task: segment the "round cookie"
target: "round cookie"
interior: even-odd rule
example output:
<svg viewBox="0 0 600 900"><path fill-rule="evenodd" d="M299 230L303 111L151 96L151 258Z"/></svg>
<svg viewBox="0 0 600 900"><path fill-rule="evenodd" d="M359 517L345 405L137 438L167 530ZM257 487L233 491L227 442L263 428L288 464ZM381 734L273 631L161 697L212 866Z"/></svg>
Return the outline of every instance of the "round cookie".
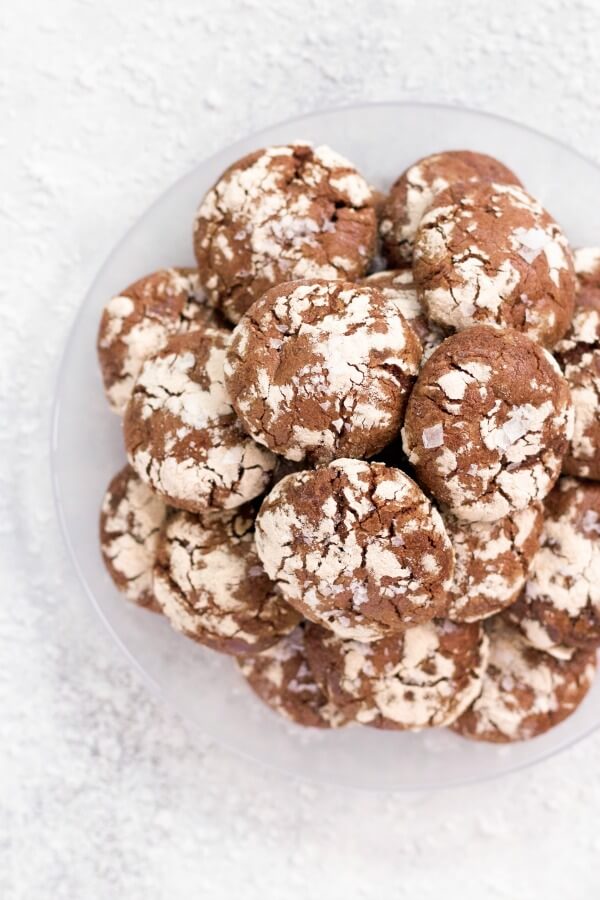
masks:
<svg viewBox="0 0 600 900"><path fill-rule="evenodd" d="M549 730L569 716L580 704L590 687L596 670L595 653L588 651L577 651L571 660L558 660L531 647L517 629L499 617L491 621L488 630L490 641L489 662L484 677L481 693L469 709L453 724L452 729L465 737L477 740L500 743L530 739Z"/></svg>
<svg viewBox="0 0 600 900"><path fill-rule="evenodd" d="M551 349L567 330L573 314L576 283L571 250L558 225L537 201L519 187L486 182L455 184L438 195L421 222L415 239L413 273L428 319L446 329L459 330L481 323L514 328Z"/></svg>
<svg viewBox="0 0 600 900"><path fill-rule="evenodd" d="M563 471L570 475L600 480L600 248L583 248L575 252L575 266L579 285L573 319L569 331L556 347L555 352L571 391L574 410L574 433L563 463Z"/></svg>
<svg viewBox="0 0 600 900"><path fill-rule="evenodd" d="M600 483L563 478L546 500L546 513L540 549L533 559L525 590L519 600L509 611L511 619L517 622L531 644L538 648L562 657L568 647L600 647Z"/></svg>
<svg viewBox="0 0 600 900"><path fill-rule="evenodd" d="M481 522L465 523L448 514L442 515L455 554L455 569L449 593L451 603L447 617L456 622L470 622L488 618L514 603L524 585L530 563L539 546L543 520L542 503L536 502L532 506L492 523Z"/></svg>
<svg viewBox="0 0 600 900"><path fill-rule="evenodd" d="M207 327L203 330L172 337L162 351L145 362L136 382L124 419L124 435L129 461L140 477L172 506L194 512L223 508L233 508L259 495L267 487L276 458L245 434L238 422L225 387L223 370L225 355L230 337L228 332Z"/></svg>
<svg viewBox="0 0 600 900"><path fill-rule="evenodd" d="M237 661L242 673L255 694L274 711L299 725L320 728L338 727L346 723L347 719L328 699L315 680L306 658L304 625L301 623L288 635L260 654L239 657Z"/></svg>
<svg viewBox="0 0 600 900"><path fill-rule="evenodd" d="M155 611L161 611L152 591L152 572L156 556L159 536L167 515L167 507L136 474L130 466L126 466L110 481L102 502L99 527L101 552L107 570L116 587L132 602Z"/></svg>
<svg viewBox="0 0 600 900"><path fill-rule="evenodd" d="M202 282L209 296L235 324L253 302L274 285L294 279L314 278L355 280L364 274L375 251L377 225L372 192L368 184L349 162L325 146L314 148L305 142L255 151L232 165L207 194L198 210L194 233L194 246Z"/></svg>
<svg viewBox="0 0 600 900"><path fill-rule="evenodd" d="M453 568L453 555L441 517L415 483L401 471L380 464L342 458L320 469L292 474L281 480L264 500L256 522L257 551L269 576L277 583L284 597L308 619L324 625L339 635L369 642L445 614L447 606L447 589Z"/></svg>
<svg viewBox="0 0 600 900"><path fill-rule="evenodd" d="M308 626L306 638L307 657L316 681L341 713L363 724L386 729L411 730L448 725L461 715L479 694L488 656L488 640L480 624L455 624L440 620L411 628L402 634L370 643L342 639L316 625Z"/></svg>
<svg viewBox="0 0 600 900"><path fill-rule="evenodd" d="M404 268L377 272L364 279L362 283L368 286L376 288L383 292L386 297L395 303L399 311L409 323L418 338L423 348L422 363L428 358L436 347L441 343L445 336L444 332L436 326L429 323L425 316L418 297L411 269Z"/></svg>
<svg viewBox="0 0 600 900"><path fill-rule="evenodd" d="M247 432L260 444L293 461L326 462L339 457L369 457L384 447L399 432L410 388L416 375L421 354L420 343L393 301L374 288L338 281L307 280L276 286L257 301L234 330L225 365L226 384L235 408Z"/></svg>
<svg viewBox="0 0 600 900"><path fill-rule="evenodd" d="M422 158L405 170L393 184L382 210L379 230L385 254L392 265L399 267L411 263L415 235L422 218L437 194L454 183L483 180L516 185L522 184L512 171L497 160L485 154L468 151L447 151Z"/></svg>
<svg viewBox="0 0 600 900"><path fill-rule="evenodd" d="M170 336L216 323L216 316L200 286L196 270L171 268L160 270L138 280L108 302L103 309L97 340L97 351L106 394L111 410L122 416L144 360L162 350Z"/></svg>
<svg viewBox="0 0 600 900"><path fill-rule="evenodd" d="M301 617L284 602L265 573L256 553L254 535L254 508L244 507L228 513L214 514L203 517L182 511L174 512L169 518L160 540L154 572L154 591L161 608L173 627L187 636L217 651L232 654L259 652L271 646L295 627Z"/></svg>
<svg viewBox="0 0 600 900"><path fill-rule="evenodd" d="M421 484L463 521L496 521L541 499L550 491L559 474L563 456L572 433L572 411L568 387L555 361L544 349L524 335L512 330L503 331L489 326L475 326L448 338L437 348L422 368L408 402L402 434L404 448Z"/></svg>

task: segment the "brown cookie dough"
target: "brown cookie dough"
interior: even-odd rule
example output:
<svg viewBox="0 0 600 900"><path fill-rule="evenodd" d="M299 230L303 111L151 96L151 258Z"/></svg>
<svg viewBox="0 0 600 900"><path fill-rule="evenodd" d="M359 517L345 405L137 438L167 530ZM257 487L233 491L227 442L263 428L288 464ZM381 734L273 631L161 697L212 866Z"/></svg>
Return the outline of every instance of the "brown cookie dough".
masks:
<svg viewBox="0 0 600 900"><path fill-rule="evenodd" d="M451 547L440 516L414 482L402 472L380 464L341 458L322 468L290 475L279 482L263 503L256 522L257 550L268 574L277 583L284 597L310 620L323 624L339 635L369 642L445 614L447 606L447 589L454 565Z"/></svg>
<svg viewBox="0 0 600 900"><path fill-rule="evenodd" d="M287 283L273 288L254 304L234 331L225 364L226 385L235 408L247 432L258 442L292 461L326 462L342 456L359 457L374 455L399 432L408 395L418 368L422 347L394 303L376 289L339 281L307 280Z"/></svg>
<svg viewBox="0 0 600 900"><path fill-rule="evenodd" d="M563 471L571 475L600 480L600 248L583 248L575 252L575 263L578 285L574 315L569 331L556 347L555 352L571 391L574 410L574 434L563 463Z"/></svg>
<svg viewBox="0 0 600 900"><path fill-rule="evenodd" d="M189 637L217 651L232 654L258 652L271 646L294 628L301 617L284 602L265 573L256 553L254 535L254 508L249 505L228 513L214 514L204 517L181 511L174 512L169 518L160 540L154 572L154 591L160 606L174 628Z"/></svg>
<svg viewBox="0 0 600 900"><path fill-rule="evenodd" d="M505 166L497 160L485 154L468 151L447 151L428 156L419 160L402 173L393 185L382 211L379 230L385 254L392 265L401 266L411 263L415 235L421 220L437 194L456 182L483 181L520 185L519 179Z"/></svg>
<svg viewBox="0 0 600 900"><path fill-rule="evenodd" d="M558 225L534 198L518 187L487 182L455 184L438 195L421 222L415 240L413 272L419 293L429 319L447 330L461 330L478 322L513 328L551 348L567 332L573 313L576 284L571 250Z"/></svg>
<svg viewBox="0 0 600 900"><path fill-rule="evenodd" d="M238 664L249 685L258 697L276 712L299 725L310 727L325 728L338 727L346 723L347 719L328 699L315 680L306 658L304 626L301 622L291 633L260 654L244 656L238 659Z"/></svg>
<svg viewBox="0 0 600 900"><path fill-rule="evenodd" d="M492 523L482 522L464 523L448 513L443 518L455 555L455 570L449 593L451 601L448 617L455 622L470 622L487 618L514 603L523 587L531 561L539 546L543 519L542 504L538 501L531 506Z"/></svg>
<svg viewBox="0 0 600 900"><path fill-rule="evenodd" d="M423 366L407 405L402 443L421 484L463 521L496 521L541 499L550 491L559 474L563 456L572 433L572 409L567 385L555 361L544 349L524 335L512 330L503 331L489 326L475 326L446 339Z"/></svg>
<svg viewBox="0 0 600 900"><path fill-rule="evenodd" d="M136 474L130 466L125 466L110 482L102 502L99 528L101 551L105 565L114 584L127 598L136 604L157 611L161 610L154 597L152 585L152 571L155 560L160 532L166 518L167 510L165 505Z"/></svg>
<svg viewBox="0 0 600 900"><path fill-rule="evenodd" d="M119 415L123 414L143 362L163 348L170 336L216 323L217 317L200 286L196 270L171 268L160 270L138 280L108 302L104 308L97 338L97 351L106 394L111 409Z"/></svg>
<svg viewBox="0 0 600 900"><path fill-rule="evenodd" d="M558 660L529 646L518 630L499 617L491 621L488 628L490 639L490 655L481 693L470 708L451 727L466 738L501 743L530 739L549 730L573 713L585 696L591 685L596 669L595 653L588 651L578 651L571 660Z"/></svg>
<svg viewBox="0 0 600 900"><path fill-rule="evenodd" d="M245 434L238 422L225 387L223 370L225 354L230 338L229 332L208 328L172 337L162 351L145 362L136 382L124 419L124 435L129 461L140 477L172 506L196 512L212 509L233 508L259 495L268 485L276 458Z"/></svg>
<svg viewBox="0 0 600 900"><path fill-rule="evenodd" d="M419 300L411 269L404 268L392 270L377 272L364 279L362 283L378 289L383 292L386 297L395 303L399 311L409 323L421 343L423 349L422 364L445 337L444 332L436 326L429 323L424 313Z"/></svg>
<svg viewBox="0 0 600 900"><path fill-rule="evenodd" d="M546 500L546 513L540 549L533 559L525 590L518 602L509 611L511 619L517 622L530 643L536 647L559 656L569 655L567 647L600 647L600 483L563 478Z"/></svg>
<svg viewBox="0 0 600 900"><path fill-rule="evenodd" d="M271 287L285 281L306 278L342 279L355 280L364 274L375 251L376 221L372 191L364 179L349 162L327 147L314 148L305 143L262 149L248 155L228 168L202 202L195 221L194 245L201 278L209 296L235 324L253 302Z"/></svg>
<svg viewBox="0 0 600 900"><path fill-rule="evenodd" d="M402 634L369 643L340 638L317 625L308 626L306 638L307 656L316 681L341 713L361 723L387 729L416 730L429 727L449 725L472 703L479 693L488 655L488 640L480 624L455 624L440 620L411 628Z"/></svg>

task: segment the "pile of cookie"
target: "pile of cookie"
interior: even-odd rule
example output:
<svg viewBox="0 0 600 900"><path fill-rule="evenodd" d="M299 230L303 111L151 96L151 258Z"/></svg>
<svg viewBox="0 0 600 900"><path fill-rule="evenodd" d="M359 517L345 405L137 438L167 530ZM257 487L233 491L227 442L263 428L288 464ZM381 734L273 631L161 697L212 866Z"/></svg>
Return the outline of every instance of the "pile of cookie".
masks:
<svg viewBox="0 0 600 900"><path fill-rule="evenodd" d="M122 418L128 465L110 482L101 511L101 548L109 573L129 600L162 613L176 630L216 651L233 655L250 687L270 707L300 725L331 729L351 722L397 730L448 726L468 738L501 742L532 738L560 722L577 707L592 684L600 636L600 249L571 250L559 226L504 165L484 154L454 150L423 158L402 173L385 197L374 191L354 166L329 148L300 143L255 151L228 168L201 202L192 231L197 268L160 270L136 282L105 304L98 337L99 358L108 403Z"/></svg>

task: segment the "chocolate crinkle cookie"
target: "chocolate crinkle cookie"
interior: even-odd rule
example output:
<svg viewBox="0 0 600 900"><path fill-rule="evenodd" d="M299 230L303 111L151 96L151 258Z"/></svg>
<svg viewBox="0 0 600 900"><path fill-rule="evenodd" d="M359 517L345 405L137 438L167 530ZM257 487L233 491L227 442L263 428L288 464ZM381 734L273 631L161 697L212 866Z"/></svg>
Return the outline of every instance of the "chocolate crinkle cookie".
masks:
<svg viewBox="0 0 600 900"><path fill-rule="evenodd" d="M238 664L249 685L258 697L273 710L298 725L320 728L332 728L344 725L348 717L330 701L316 682L306 657L304 624L300 623L291 633L260 654L238 657Z"/></svg>
<svg viewBox="0 0 600 900"><path fill-rule="evenodd" d="M570 388L574 409L574 433L563 463L563 471L568 474L600 481L600 248L583 248L575 252L575 264L578 283L575 310L570 329L554 350Z"/></svg>
<svg viewBox="0 0 600 900"><path fill-rule="evenodd" d="M201 516L181 511L174 512L170 515L159 544L154 572L154 591L162 610L174 628L189 637L217 651L232 654L258 652L271 646L294 628L301 617L284 602L267 576L256 553L254 535L254 508L250 506L225 513Z"/></svg>
<svg viewBox="0 0 600 900"><path fill-rule="evenodd" d="M194 245L202 282L209 296L235 324L253 302L271 287L285 281L304 278L344 279L353 280L364 274L375 251L377 225L372 191L364 179L349 162L327 147L313 147L305 143L261 149L239 160L224 173L202 202L195 221Z"/></svg>
<svg viewBox="0 0 600 900"><path fill-rule="evenodd" d="M423 216L437 194L457 182L482 181L520 185L520 181L513 172L497 160L485 154L468 151L447 151L422 158L401 174L392 187L381 212L379 231L385 254L392 265L401 266L409 264L412 258L415 234Z"/></svg>
<svg viewBox="0 0 600 900"><path fill-rule="evenodd" d="M433 324L428 322L420 303L411 269L405 268L377 272L364 279L363 284L376 288L395 304L398 310L409 323L423 347L422 364L446 336L442 330Z"/></svg>
<svg viewBox="0 0 600 900"><path fill-rule="evenodd" d="M558 225L536 200L519 187L486 182L464 183L455 184L436 196L432 205L421 221L415 240L413 272L419 293L429 319L447 330L459 330L480 323L515 328L550 348L566 333L572 319L576 284L571 250Z"/></svg>
<svg viewBox="0 0 600 900"><path fill-rule="evenodd" d="M494 521L527 507L548 494L558 477L573 426L569 389L555 360L538 344L518 332L485 326L475 326L448 338L437 348L422 368L408 402L402 434L404 448L421 484L463 521Z"/></svg>
<svg viewBox="0 0 600 900"><path fill-rule="evenodd" d="M166 519L167 507L136 474L131 467L126 466L111 480L103 499L100 517L100 542L103 559L109 574L117 588L133 603L156 611L160 609L155 599L152 584L152 572L156 556L160 532Z"/></svg>
<svg viewBox="0 0 600 900"><path fill-rule="evenodd" d="M257 550L268 574L277 583L284 597L308 619L323 624L339 635L370 642L446 613L447 591L453 568L453 554L441 517L415 483L401 471L381 464L341 458L322 468L290 475L281 480L264 501L257 518Z"/></svg>
<svg viewBox="0 0 600 900"><path fill-rule="evenodd" d="M549 730L572 714L582 701L591 686L596 670L595 652L579 650L568 660L559 660L530 646L519 631L501 617L492 619L488 628L490 643L489 662L485 673L481 693L470 707L451 727L465 737L477 740L500 743L530 739Z"/></svg>
<svg viewBox="0 0 600 900"><path fill-rule="evenodd" d="M600 647L600 483L562 478L546 501L546 513L541 546L533 561L524 593L509 611L511 619L517 622L532 645L560 657L570 655L570 647Z"/></svg>
<svg viewBox="0 0 600 900"><path fill-rule="evenodd" d="M399 635L368 643L340 638L317 625L308 625L306 637L307 656L316 681L341 713L363 724L386 729L411 730L448 725L461 715L479 694L488 656L488 640L480 624L456 624L440 620L411 628Z"/></svg>
<svg viewBox="0 0 600 900"><path fill-rule="evenodd" d="M455 554L455 571L449 591L450 603L448 617L455 622L469 622L488 618L515 602L524 585L532 559L539 546L543 520L543 505L538 501L531 506L491 523L483 522L465 523L448 513L442 516Z"/></svg>
<svg viewBox="0 0 600 900"><path fill-rule="evenodd" d="M200 286L197 271L192 269L171 268L160 270L138 280L108 302L103 309L97 341L98 356L106 394L111 409L119 415L123 414L144 360L161 350L172 335L216 324L218 317Z"/></svg>
<svg viewBox="0 0 600 900"><path fill-rule="evenodd" d="M245 434L238 422L224 383L224 360L230 336L226 331L207 328L171 338L162 351L145 362L137 379L124 419L124 435L129 461L140 477L171 505L194 512L235 507L259 495L267 487L276 458Z"/></svg>
<svg viewBox="0 0 600 900"><path fill-rule="evenodd" d="M374 288L338 281L305 280L287 283L272 289L253 305L234 331L225 366L226 383L233 404L247 432L257 441L292 461L326 462L338 457L370 457L392 440L401 426L408 394L416 375L421 354L420 343L393 301Z"/></svg>

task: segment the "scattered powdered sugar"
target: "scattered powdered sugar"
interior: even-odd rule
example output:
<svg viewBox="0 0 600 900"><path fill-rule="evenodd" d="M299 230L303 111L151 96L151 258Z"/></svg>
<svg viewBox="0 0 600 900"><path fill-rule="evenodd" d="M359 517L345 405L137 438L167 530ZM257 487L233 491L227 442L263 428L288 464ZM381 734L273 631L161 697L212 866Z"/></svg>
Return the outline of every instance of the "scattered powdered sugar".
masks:
<svg viewBox="0 0 600 900"><path fill-rule="evenodd" d="M443 425L439 423L424 429L422 435L422 439L423 447L427 449L433 449L442 446L444 442L444 432Z"/></svg>

